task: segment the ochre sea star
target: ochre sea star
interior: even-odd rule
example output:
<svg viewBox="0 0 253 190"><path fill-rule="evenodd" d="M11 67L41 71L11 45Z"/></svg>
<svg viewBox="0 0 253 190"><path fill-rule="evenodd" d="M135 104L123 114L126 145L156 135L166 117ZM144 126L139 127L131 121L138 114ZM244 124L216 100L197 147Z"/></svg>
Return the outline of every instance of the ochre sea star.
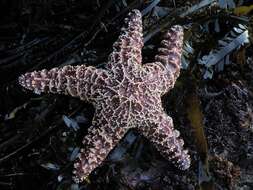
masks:
<svg viewBox="0 0 253 190"><path fill-rule="evenodd" d="M126 19L126 27L122 29L122 33L114 44L112 53L110 54L106 69L99 69L94 67L82 65L78 66L65 66L61 68L54 68L50 70L34 71L20 76L19 83L26 88L38 92L46 92L66 94L76 97L89 102L95 106L95 115L92 122L92 126L88 129L88 133L84 138L83 143L83 147L74 166L75 182L82 182L92 171L102 163L110 152L130 129L134 128L152 142L157 149L163 156L171 161L179 168L184 170L190 167L190 158L187 150L183 150L183 140L179 138L180 132L174 129L172 119L164 111L160 97L173 87L176 80L179 75L181 54L183 41L183 29L179 26L174 26L167 31L161 44L162 47L158 49L158 54L155 58L155 62L142 65L142 55L141 50L143 46L141 13L137 10L133 10Z"/></svg>

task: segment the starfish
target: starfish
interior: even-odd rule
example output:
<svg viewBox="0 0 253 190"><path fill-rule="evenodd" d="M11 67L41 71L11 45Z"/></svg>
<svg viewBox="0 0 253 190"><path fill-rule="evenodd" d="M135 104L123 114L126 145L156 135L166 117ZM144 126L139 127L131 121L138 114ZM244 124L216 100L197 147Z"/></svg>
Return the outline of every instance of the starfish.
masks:
<svg viewBox="0 0 253 190"><path fill-rule="evenodd" d="M179 136L180 134L178 130L174 129L173 120L165 112L162 106L161 97L171 89L172 89L180 72L180 68L183 39L183 28L178 25L172 26L165 34L154 62L150 63L142 64L142 55L141 50L143 46L142 27L142 20L141 13L137 10L132 10L125 20L125 25L118 39L113 45L113 49L105 69L101 69L90 66L81 65L77 66L65 66L61 68L54 68L50 70L33 71L25 74L19 77L19 83L24 87L37 93L46 92L56 93L70 95L79 98L92 104L95 108L95 115L92 122L92 126L88 128L88 133L83 140L83 147L74 165L74 181L81 182L97 167L101 165L111 151L130 129L135 129L149 140L163 156L169 160L181 170L187 170L190 166L190 157L187 150L183 148L184 142Z"/></svg>

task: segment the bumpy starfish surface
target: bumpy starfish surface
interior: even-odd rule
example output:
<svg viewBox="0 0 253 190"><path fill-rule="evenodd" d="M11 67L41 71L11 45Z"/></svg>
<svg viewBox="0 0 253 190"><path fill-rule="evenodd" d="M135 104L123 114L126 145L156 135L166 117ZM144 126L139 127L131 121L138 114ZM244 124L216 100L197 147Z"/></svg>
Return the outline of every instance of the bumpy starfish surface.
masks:
<svg viewBox="0 0 253 190"><path fill-rule="evenodd" d="M126 19L126 27L122 28L122 33L114 44L112 53L110 54L106 69L100 69L89 66L82 65L78 66L66 66L49 70L36 71L24 74L19 79L19 83L26 88L38 92L48 92L66 94L76 97L89 102L93 104L95 108L95 115L92 122L92 126L88 129L88 133L83 140L83 148L74 166L75 168L74 173L76 182L81 182L97 167L102 163L110 152L130 129L135 128L148 139L149 139L162 155L176 165L180 169L184 170L190 167L190 158L187 150L183 149L183 140L179 138L180 132L174 129L172 119L164 111L160 97L173 87L176 80L179 75L181 54L183 41L183 29L179 26L174 26L170 29L166 33L153 63L149 63L142 65L142 55L141 50L143 46L141 13L137 10L133 10Z"/></svg>

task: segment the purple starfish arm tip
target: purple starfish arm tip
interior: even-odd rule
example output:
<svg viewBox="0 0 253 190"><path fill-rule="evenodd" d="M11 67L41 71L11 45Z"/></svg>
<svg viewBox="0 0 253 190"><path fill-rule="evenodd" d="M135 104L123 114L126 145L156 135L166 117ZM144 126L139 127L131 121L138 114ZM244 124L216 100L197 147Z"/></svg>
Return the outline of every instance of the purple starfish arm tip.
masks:
<svg viewBox="0 0 253 190"><path fill-rule="evenodd" d="M156 61L160 62L166 67L167 71L172 73L172 74L175 78L174 80L176 81L176 79L179 76L181 63L181 58L183 42L183 35L184 37L183 27L178 25L174 25L165 33L164 38L161 43L161 47L158 50L158 55L155 57Z"/></svg>

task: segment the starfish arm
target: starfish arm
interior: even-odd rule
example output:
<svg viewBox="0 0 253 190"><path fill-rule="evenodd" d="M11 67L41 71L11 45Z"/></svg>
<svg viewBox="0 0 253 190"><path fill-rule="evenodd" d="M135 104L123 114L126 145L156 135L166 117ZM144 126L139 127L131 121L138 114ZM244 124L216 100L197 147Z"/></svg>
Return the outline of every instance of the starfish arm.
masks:
<svg viewBox="0 0 253 190"><path fill-rule="evenodd" d="M98 69L94 67L86 67L85 65L75 66L68 66L70 65L59 68L54 68L50 70L33 71L20 76L19 79L19 83L24 87L37 93L46 92L64 94L68 94L75 97L79 97L83 100L89 101L96 96L96 92L99 87L107 80L108 76L106 71Z"/></svg>
<svg viewBox="0 0 253 190"><path fill-rule="evenodd" d="M118 143L128 130L126 128L107 126L109 125L103 125L98 127L94 126L90 127L88 131L88 135L84 136L83 142L84 148L82 149L80 154L75 164L74 163L75 170L73 171L74 175L74 180L78 183L82 182L93 170L102 164L102 163L110 152Z"/></svg>
<svg viewBox="0 0 253 190"><path fill-rule="evenodd" d="M142 56L141 51L143 46L142 27L142 18L141 14L139 10L134 10L130 12L128 16L125 20L126 27L121 28L122 31L118 39L113 45L113 50L109 57L107 68L111 69L124 66L125 67L129 66L128 65L130 59L131 60L131 64L135 63L140 64L142 63Z"/></svg>
<svg viewBox="0 0 253 190"><path fill-rule="evenodd" d="M180 135L179 131L175 130L173 126L173 122L171 118L165 114L161 117L159 122L155 122L150 120L144 121L144 127L143 125L137 128L144 136L151 141L159 152L166 158L176 165L179 169L184 170L188 169L190 166L190 157L188 154L188 150L184 150L183 148L184 142L179 136Z"/></svg>
<svg viewBox="0 0 253 190"><path fill-rule="evenodd" d="M161 45L161 46L158 50L158 54L155 58L155 62L153 63L145 64L144 69L148 74L148 82L152 81L158 78L163 82L161 82L157 83L157 86L158 90L162 90L165 94L169 89L173 88L174 84L180 73L181 56L182 52L183 40L183 28L180 26L176 25L172 27L171 27L164 36L164 40L162 40Z"/></svg>
<svg viewBox="0 0 253 190"><path fill-rule="evenodd" d="M161 45L161 46L158 50L158 54L155 58L156 61L162 63L166 69L166 71L172 73L172 75L168 75L174 77L173 81L177 81L176 80L179 75L180 71L181 58L183 43L183 35L184 35L182 26L176 25L172 27L168 30L168 31L164 36L164 40L162 40Z"/></svg>

